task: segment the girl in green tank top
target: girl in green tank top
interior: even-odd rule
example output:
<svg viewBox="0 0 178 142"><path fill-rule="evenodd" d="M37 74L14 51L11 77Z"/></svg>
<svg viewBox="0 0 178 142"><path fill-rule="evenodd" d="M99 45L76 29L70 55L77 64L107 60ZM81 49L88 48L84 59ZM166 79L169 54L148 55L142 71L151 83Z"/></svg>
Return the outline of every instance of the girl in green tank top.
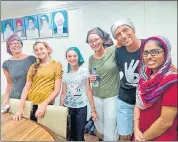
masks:
<svg viewBox="0 0 178 142"><path fill-rule="evenodd" d="M89 70L91 74L94 67L95 69L96 67L96 74L100 76L99 85L96 87L92 87L96 109L99 118L95 123L96 128L99 133L100 133L101 137L105 141L117 141L115 133L116 129L116 102L119 88L120 84L120 78L119 71L116 65L115 60L115 47L112 46L113 42L109 34L104 31L98 27L89 31L87 35L87 39L86 41L95 52L95 54L91 55L90 59L89 60ZM95 75L90 74L90 81L92 82L96 79Z"/></svg>

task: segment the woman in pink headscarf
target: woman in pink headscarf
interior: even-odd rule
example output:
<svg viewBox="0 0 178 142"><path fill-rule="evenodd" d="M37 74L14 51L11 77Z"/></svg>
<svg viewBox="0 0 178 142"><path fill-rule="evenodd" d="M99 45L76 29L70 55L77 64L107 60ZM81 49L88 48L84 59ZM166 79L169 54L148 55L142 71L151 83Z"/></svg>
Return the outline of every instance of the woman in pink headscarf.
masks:
<svg viewBox="0 0 178 142"><path fill-rule="evenodd" d="M177 72L174 71L171 66L171 46L169 40L164 37L160 36L156 36L154 37L150 37L144 41L142 51L141 49L142 56L140 61L140 65L139 72L140 78L137 92L136 97L136 104L134 114L134 133L136 141L146 141L150 140L157 141L177 141L177 83L178 81L177 76Z"/></svg>

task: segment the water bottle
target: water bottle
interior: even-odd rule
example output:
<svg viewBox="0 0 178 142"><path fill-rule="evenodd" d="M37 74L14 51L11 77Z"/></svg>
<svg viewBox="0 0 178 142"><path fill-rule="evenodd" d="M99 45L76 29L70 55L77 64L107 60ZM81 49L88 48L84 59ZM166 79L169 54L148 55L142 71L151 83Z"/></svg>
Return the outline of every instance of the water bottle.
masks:
<svg viewBox="0 0 178 142"><path fill-rule="evenodd" d="M96 71L96 68L93 68L92 73L94 76L95 74L96 79L92 84L93 87L98 87L99 86L99 82L97 78L98 78Z"/></svg>

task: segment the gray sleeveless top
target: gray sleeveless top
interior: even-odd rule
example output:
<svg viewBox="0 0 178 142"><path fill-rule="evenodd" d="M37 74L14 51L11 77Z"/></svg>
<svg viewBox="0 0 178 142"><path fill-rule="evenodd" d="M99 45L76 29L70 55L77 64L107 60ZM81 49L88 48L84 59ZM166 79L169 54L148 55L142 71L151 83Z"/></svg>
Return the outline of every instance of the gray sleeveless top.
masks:
<svg viewBox="0 0 178 142"><path fill-rule="evenodd" d="M13 98L20 99L21 95L22 92L26 82L26 76L28 72L29 67L34 63L36 62L36 57L34 56L28 56L27 58L20 60L8 60L4 61L3 65L2 66L3 69L8 71L10 75L12 82L12 86L10 94L10 98Z"/></svg>

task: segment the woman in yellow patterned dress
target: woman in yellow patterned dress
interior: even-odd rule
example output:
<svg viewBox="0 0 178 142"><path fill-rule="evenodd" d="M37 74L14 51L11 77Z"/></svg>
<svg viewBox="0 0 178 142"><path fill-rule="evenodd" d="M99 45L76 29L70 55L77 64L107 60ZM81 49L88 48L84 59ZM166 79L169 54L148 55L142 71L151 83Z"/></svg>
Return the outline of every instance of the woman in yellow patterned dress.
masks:
<svg viewBox="0 0 178 142"><path fill-rule="evenodd" d="M38 120L36 119L44 115L47 105L49 105L53 104L56 97L59 94L60 90L62 75L63 71L62 70L62 65L59 63L55 61L50 58L51 49L49 45L45 42L37 41L33 46L34 52L36 57L38 58L36 63L32 65L29 69L27 76L26 84L22 92L22 96L21 97L19 110L13 117L14 120L20 120L23 115L24 106L26 99L33 102L33 109L31 113L30 119L36 121Z"/></svg>

